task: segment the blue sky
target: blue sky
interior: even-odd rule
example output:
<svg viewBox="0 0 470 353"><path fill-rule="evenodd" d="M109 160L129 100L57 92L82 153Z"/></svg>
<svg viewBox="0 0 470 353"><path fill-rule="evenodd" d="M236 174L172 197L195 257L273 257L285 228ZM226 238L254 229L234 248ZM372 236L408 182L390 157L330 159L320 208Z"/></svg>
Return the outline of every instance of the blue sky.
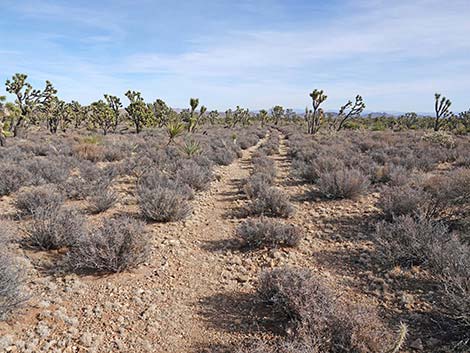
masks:
<svg viewBox="0 0 470 353"><path fill-rule="evenodd" d="M253 109L268 108L276 104L301 109L309 103L308 93L315 88L323 88L329 97L325 108L334 110L357 94L363 95L369 111L433 111L433 92L440 92L452 99L454 112L470 108L470 0L392 0L294 0L288 1L266 0L187 0L105 0L89 1L39 0L0 0L0 82L17 72L27 73L33 85L42 87L46 79L51 80L64 100L78 100L86 104L101 98L106 93L122 96L127 89L140 90L147 101L161 98L174 107L186 107L190 97L199 97L201 102L209 108L222 110L239 105Z"/></svg>

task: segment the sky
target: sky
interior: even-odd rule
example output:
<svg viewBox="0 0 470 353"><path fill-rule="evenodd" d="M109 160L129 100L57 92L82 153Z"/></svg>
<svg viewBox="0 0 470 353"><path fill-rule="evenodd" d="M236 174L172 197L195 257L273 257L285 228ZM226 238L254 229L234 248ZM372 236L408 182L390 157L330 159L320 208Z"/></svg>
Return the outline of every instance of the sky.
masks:
<svg viewBox="0 0 470 353"><path fill-rule="evenodd" d="M196 97L210 109L225 110L239 105L254 110L280 105L287 108L302 109L311 103L308 95L314 88L323 89L328 96L324 109L335 110L358 94L362 95L369 111L433 112L434 93L438 91L452 100L454 112L470 109L470 0L299 0L190 0L74 0L0 0L0 83L16 73L26 73L34 87L44 87L44 80L50 80L59 91L59 96L66 101L77 100L85 105L102 98L104 93L118 95L127 103L124 93L129 89L140 91L147 102L161 98L171 106L180 108L188 106L190 97ZM0 86L0 95L4 94L4 88Z"/></svg>

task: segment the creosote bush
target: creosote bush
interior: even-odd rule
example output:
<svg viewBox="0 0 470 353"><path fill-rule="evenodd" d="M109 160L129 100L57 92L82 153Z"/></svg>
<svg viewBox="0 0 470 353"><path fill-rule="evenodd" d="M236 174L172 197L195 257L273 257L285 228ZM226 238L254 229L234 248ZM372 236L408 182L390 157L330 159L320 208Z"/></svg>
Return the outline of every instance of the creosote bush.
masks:
<svg viewBox="0 0 470 353"><path fill-rule="evenodd" d="M317 186L320 192L324 197L332 199L353 199L363 194L367 189L369 185L369 181L367 177L363 175L360 171L353 169L341 169L321 174L317 182Z"/></svg>
<svg viewBox="0 0 470 353"><path fill-rule="evenodd" d="M35 214L39 209L48 208L52 210L57 209L64 203L64 196L51 185L46 185L44 186L33 187L22 189L18 194L14 203L20 217L29 216Z"/></svg>
<svg viewBox="0 0 470 353"><path fill-rule="evenodd" d="M270 248L285 247L293 247L297 246L301 237L300 230L292 225L287 225L272 219L263 217L259 219L249 219L240 224L236 231L237 236L243 240L248 247L257 248L266 246Z"/></svg>
<svg viewBox="0 0 470 353"><path fill-rule="evenodd" d="M27 231L28 237L24 240L28 246L42 250L59 249L63 247L67 247L72 245L76 238L80 238L85 232L85 222L83 216L79 214L76 210L63 208L51 208L45 207L34 210L33 218L27 227Z"/></svg>
<svg viewBox="0 0 470 353"><path fill-rule="evenodd" d="M0 254L0 321L7 319L10 314L15 310L21 307L27 299L27 296L24 290L24 273L19 264L13 259L13 255L1 249Z"/></svg>
<svg viewBox="0 0 470 353"><path fill-rule="evenodd" d="M121 217L121 218L105 220L102 225L88 232L82 234L74 240L70 250L67 254L64 261L65 268L73 272L86 273L115 273L124 271L136 267L147 260L149 254L150 244L149 236L144 232L144 223L128 217Z"/></svg>

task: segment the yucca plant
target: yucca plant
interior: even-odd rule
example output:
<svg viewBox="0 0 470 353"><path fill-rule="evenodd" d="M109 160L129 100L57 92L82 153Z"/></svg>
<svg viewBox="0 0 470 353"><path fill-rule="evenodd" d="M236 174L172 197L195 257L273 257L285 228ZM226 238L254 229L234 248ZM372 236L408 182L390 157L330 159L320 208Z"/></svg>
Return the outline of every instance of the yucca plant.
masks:
<svg viewBox="0 0 470 353"><path fill-rule="evenodd" d="M189 157L196 156L194 155L200 154L201 150L201 147L199 142L194 140L187 140L181 148L184 153Z"/></svg>
<svg viewBox="0 0 470 353"><path fill-rule="evenodd" d="M177 120L175 120L167 123L166 128L167 133L169 138L168 145L172 143L176 137L180 136L184 131L185 127L185 125L181 122Z"/></svg>

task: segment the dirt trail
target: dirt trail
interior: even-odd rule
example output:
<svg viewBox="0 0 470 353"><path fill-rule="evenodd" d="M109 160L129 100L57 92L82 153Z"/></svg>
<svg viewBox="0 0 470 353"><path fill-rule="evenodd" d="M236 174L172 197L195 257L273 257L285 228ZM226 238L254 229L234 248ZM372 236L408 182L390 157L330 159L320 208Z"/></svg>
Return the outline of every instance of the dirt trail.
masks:
<svg viewBox="0 0 470 353"><path fill-rule="evenodd" d="M232 328L233 320L227 318L231 311L229 293L249 293L252 287L250 268L240 257L227 250L233 240L235 227L242 220L231 217L230 213L242 202L239 187L240 180L248 176L251 165L251 154L265 140L261 140L256 146L244 151L242 157L227 167L218 167L216 171L217 178L208 191L198 194L192 202L194 212L188 220L181 222L148 225L147 229L154 242L151 259L139 269L132 272L102 277L68 275L56 277L38 273L30 277L36 278L32 284L32 301L22 316L1 325L0 332L10 333L0 339L0 347L16 346L20 352L168 352L213 351L239 341L244 334ZM39 271L37 267L30 271Z"/></svg>

